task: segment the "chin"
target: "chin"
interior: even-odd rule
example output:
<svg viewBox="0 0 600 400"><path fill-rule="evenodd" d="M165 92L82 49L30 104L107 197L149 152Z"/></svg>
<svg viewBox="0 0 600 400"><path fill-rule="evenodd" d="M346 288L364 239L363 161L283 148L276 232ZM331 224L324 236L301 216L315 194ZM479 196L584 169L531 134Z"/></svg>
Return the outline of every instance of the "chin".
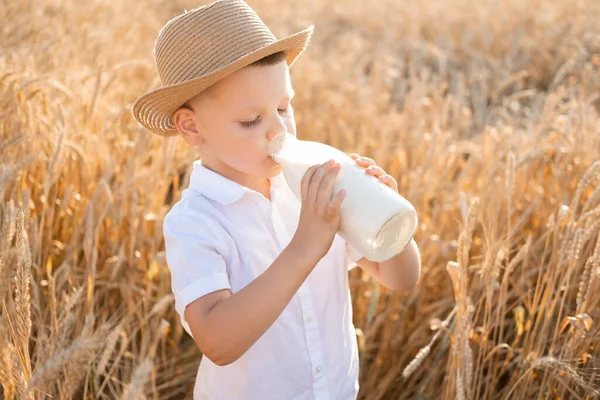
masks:
<svg viewBox="0 0 600 400"><path fill-rule="evenodd" d="M273 161L272 162L273 164L270 169L269 174L270 176L268 177L273 177L279 175L282 171L281 166Z"/></svg>
<svg viewBox="0 0 600 400"><path fill-rule="evenodd" d="M245 173L263 179L267 179L272 178L278 175L282 172L281 166L273 161L270 157L266 165L259 166L251 172L249 171Z"/></svg>
<svg viewBox="0 0 600 400"><path fill-rule="evenodd" d="M272 167L272 171L275 171L277 175L278 174L282 171L281 166L278 164L276 164Z"/></svg>

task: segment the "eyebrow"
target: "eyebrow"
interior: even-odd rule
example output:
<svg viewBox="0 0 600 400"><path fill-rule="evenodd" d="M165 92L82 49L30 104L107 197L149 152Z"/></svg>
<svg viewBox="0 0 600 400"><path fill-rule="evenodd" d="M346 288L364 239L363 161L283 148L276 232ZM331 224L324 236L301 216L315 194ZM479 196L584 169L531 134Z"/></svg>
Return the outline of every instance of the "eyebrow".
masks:
<svg viewBox="0 0 600 400"><path fill-rule="evenodd" d="M263 111L258 108L254 108L251 107L244 109L243 112L252 112ZM295 96L295 92L293 91L292 90L291 95L287 95L281 100L286 100L291 101L291 99Z"/></svg>

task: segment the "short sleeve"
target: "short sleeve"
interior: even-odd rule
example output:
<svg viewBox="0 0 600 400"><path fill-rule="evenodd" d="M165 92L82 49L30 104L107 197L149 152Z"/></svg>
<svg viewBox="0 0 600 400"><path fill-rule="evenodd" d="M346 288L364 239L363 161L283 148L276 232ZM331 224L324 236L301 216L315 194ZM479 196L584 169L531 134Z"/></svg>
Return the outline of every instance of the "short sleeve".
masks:
<svg viewBox="0 0 600 400"><path fill-rule="evenodd" d="M191 336L191 332L189 326L184 316L185 307L195 300L205 295L219 290L231 288L228 277L225 260L223 256L224 243L212 220L184 214L166 215L163 224L163 234L165 241L166 260L171 276L171 285L175 300L175 307L180 317L183 326Z"/></svg>
<svg viewBox="0 0 600 400"><path fill-rule="evenodd" d="M348 270L349 270L353 269L358 264L356 264L362 257L363 259L363 255L350 244L346 241L346 251L348 262Z"/></svg>

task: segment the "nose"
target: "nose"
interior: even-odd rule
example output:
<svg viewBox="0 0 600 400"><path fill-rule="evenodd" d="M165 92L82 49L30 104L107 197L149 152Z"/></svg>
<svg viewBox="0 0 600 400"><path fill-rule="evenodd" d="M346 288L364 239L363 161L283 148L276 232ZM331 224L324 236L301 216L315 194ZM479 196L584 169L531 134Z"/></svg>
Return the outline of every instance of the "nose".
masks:
<svg viewBox="0 0 600 400"><path fill-rule="evenodd" d="M287 127L283 119L280 115L277 115L274 119L270 127L268 128L267 133L267 139L270 141L276 136L281 133L283 133L287 131Z"/></svg>

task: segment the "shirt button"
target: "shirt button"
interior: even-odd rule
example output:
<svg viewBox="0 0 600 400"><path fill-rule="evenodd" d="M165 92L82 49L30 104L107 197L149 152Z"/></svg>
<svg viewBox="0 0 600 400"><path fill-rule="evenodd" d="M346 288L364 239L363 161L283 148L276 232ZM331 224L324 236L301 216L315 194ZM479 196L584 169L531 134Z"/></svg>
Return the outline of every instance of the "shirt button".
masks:
<svg viewBox="0 0 600 400"><path fill-rule="evenodd" d="M322 367L321 365L317 365L315 369L316 373L321 373L322 371Z"/></svg>
<svg viewBox="0 0 600 400"><path fill-rule="evenodd" d="M313 316L310 314L306 316L305 320L309 322L313 320Z"/></svg>

